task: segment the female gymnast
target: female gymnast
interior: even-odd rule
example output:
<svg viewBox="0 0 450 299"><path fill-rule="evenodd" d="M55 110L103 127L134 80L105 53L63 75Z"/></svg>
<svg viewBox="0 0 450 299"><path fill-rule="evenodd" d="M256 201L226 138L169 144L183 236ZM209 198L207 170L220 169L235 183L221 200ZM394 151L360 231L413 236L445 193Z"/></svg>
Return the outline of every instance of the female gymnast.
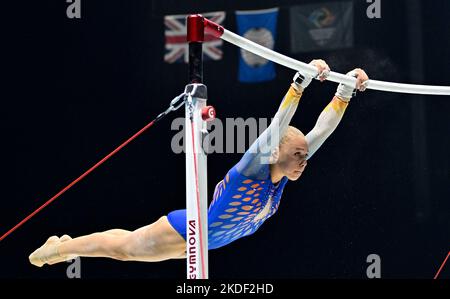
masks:
<svg viewBox="0 0 450 299"><path fill-rule="evenodd" d="M367 75L362 69L355 69L347 74L357 78L357 87L340 84L334 97L320 115L315 126L306 136L299 130L289 125L304 90L311 82L313 78L297 73L271 124L256 140L238 163L230 169L223 179L216 186L208 212L209 249L215 249L226 245L242 237L253 234L263 223L277 211L283 190L288 180L295 181L299 179L307 165L307 161L318 149L337 127L350 101L356 90L364 91L366 87L364 83L369 79ZM177 210L159 218L156 222L133 231L114 229L75 238L65 235L60 238L54 235L28 257L32 265L42 267L45 263L50 265L79 257L105 257L123 261L138 261L153 262L186 257L186 210ZM330 69L324 60L314 60L309 63L317 68L320 80L324 81ZM272 145L267 148L266 144Z"/></svg>

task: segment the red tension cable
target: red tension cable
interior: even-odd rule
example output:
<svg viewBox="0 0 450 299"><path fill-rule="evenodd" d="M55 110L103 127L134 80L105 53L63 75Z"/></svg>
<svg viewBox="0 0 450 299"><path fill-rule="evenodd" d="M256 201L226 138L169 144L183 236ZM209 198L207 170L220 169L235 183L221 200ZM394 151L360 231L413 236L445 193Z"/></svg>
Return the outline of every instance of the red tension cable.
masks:
<svg viewBox="0 0 450 299"><path fill-rule="evenodd" d="M41 206L30 214L0 237L0 241L4 240L6 237L16 230L34 216L51 203L68 190L109 159L132 141L135 139L149 128L155 123L161 119L169 113L176 110L181 107L184 102L184 93L183 93L172 100L170 106L167 110L160 114L153 120L119 146L76 179L56 194Z"/></svg>

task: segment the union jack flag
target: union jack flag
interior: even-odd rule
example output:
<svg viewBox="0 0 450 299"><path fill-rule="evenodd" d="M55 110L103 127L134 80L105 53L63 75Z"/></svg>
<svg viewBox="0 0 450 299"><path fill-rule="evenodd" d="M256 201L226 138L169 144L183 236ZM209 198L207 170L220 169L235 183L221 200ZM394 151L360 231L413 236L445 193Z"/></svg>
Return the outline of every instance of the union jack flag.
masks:
<svg viewBox="0 0 450 299"><path fill-rule="evenodd" d="M188 44L186 40L186 17L189 15L169 15L164 17L165 29L165 41L166 39L164 61L168 63L183 62L188 63ZM223 42L222 40L208 34L205 34L205 40L203 43L204 60L218 60L222 59L223 53L221 49ZM225 12L212 12L201 14L206 18L218 24L222 24L225 19Z"/></svg>

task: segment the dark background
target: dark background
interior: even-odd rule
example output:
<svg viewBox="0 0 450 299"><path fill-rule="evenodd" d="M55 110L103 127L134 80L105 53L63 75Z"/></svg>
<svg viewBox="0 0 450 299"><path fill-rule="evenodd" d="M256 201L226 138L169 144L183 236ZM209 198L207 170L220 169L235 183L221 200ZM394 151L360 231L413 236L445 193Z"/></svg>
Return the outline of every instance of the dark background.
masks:
<svg viewBox="0 0 450 299"><path fill-rule="evenodd" d="M82 1L82 19L68 19L65 12L68 4L61 1L17 1L15 6L3 6L2 62L3 150L2 202L0 210L1 234L6 231L165 109L172 98L182 92L187 81L187 65L164 63L164 15L223 10L227 12L225 27L236 32L234 10L280 7L276 47L279 52L307 62L314 58L324 58L333 70L344 73L356 67L363 67L371 78L386 81L450 86L450 3L446 0L418 1L382 1L382 19L368 19L366 15L367 1L354 0L355 45L352 49L296 55L289 52L288 6L312 1ZM420 96L369 91L353 99L340 126L311 160L301 180L287 185L279 211L254 235L210 252L210 277L215 278L366 278L366 257L373 252L381 256L383 278L432 278L450 249L450 195L449 122L450 100L448 96ZM170 130L171 120L184 115L180 109L158 124L6 239L0 243L0 278L66 278L67 263L37 269L28 263L28 255L52 235L68 234L75 236L113 228L135 229L152 222L172 210L185 207L185 175L184 156L171 152L170 141L175 132ZM237 81L238 48L224 43L224 60L204 63L204 81L208 88L209 103L214 105L220 118L269 118L273 116L295 72L278 65L276 80L262 84L242 84ZM155 263L121 262L111 260L83 258L82 278L185 278L185 261L178 260ZM292 123L307 133L334 93L337 84L313 82L306 92ZM237 154L212 154L208 160L210 198L215 185L241 156ZM448 264L440 276L450 278L450 268Z"/></svg>

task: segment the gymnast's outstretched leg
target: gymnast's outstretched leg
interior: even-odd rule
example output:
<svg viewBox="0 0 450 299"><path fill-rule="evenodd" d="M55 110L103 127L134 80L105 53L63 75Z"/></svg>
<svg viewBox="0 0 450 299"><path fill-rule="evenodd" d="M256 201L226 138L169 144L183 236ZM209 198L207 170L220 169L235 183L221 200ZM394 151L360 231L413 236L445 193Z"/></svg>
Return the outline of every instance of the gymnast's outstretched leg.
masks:
<svg viewBox="0 0 450 299"><path fill-rule="evenodd" d="M51 265L78 257L104 257L124 261L141 261L152 262L161 261L174 258L181 258L185 257L186 244L184 239L171 225L168 221L165 215L155 222L149 225L140 228L134 231L115 229L83 236L73 239L67 235L61 237L53 236L48 239L45 244L32 253L29 257L30 262L36 266L41 267L45 264Z"/></svg>

